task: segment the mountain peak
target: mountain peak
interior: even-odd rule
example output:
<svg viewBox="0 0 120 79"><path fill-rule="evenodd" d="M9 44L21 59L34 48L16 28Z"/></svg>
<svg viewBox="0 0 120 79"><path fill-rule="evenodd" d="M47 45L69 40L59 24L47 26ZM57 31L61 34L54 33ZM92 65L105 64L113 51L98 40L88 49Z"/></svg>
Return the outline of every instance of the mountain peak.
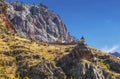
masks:
<svg viewBox="0 0 120 79"><path fill-rule="evenodd" d="M120 57L120 53L119 52L115 52L113 53L109 53L117 57Z"/></svg>
<svg viewBox="0 0 120 79"><path fill-rule="evenodd" d="M47 6L43 4L37 5L27 5L29 4L20 5L16 3L8 3L8 14L9 20L13 23L14 27L19 35L24 36L26 38L27 38L40 42L51 42L49 43L57 41L59 38L66 43L70 43L74 41L75 43L76 39L75 39L71 36L67 30L66 26L61 19L57 14L50 10L49 11Z"/></svg>

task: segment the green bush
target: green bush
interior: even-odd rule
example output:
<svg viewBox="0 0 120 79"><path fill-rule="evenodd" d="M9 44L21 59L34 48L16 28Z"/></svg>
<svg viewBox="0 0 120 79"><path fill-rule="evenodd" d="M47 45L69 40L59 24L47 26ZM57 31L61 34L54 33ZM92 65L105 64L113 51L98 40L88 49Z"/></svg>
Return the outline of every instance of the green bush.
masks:
<svg viewBox="0 0 120 79"><path fill-rule="evenodd" d="M110 69L110 65L108 64L106 64L102 62L100 62L100 66L104 68Z"/></svg>
<svg viewBox="0 0 120 79"><path fill-rule="evenodd" d="M30 77L26 76L22 79L30 79L28 78Z"/></svg>

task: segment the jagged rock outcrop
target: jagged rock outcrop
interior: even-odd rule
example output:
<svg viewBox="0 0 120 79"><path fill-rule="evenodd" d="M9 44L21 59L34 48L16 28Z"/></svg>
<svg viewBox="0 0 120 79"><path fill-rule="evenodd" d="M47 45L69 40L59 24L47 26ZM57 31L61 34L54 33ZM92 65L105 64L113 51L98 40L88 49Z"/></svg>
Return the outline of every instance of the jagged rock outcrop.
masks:
<svg viewBox="0 0 120 79"><path fill-rule="evenodd" d="M117 60L120 61L116 58L115 58L116 60L112 60L106 57L110 56L108 54L105 58L105 60L101 60L100 61L99 56L95 51L91 50L91 49L85 42L84 38L83 37L80 41L80 43L76 46L74 47L70 54L66 55L60 59L58 60L57 65L62 68L65 73L66 73L67 77L67 79L71 79L69 78L76 79L118 79L120 78L119 65L120 63L115 61ZM111 70L118 73L116 73L116 74L112 72L111 71Z"/></svg>
<svg viewBox="0 0 120 79"><path fill-rule="evenodd" d="M81 42L75 47L74 48L71 52L71 53L66 56L65 56L58 61L58 66L62 67L62 68L68 77L68 79L70 78L81 79L105 79L102 72L102 69L97 66L96 62L92 61L93 59L93 55L92 51L88 48L87 44L83 43L85 42Z"/></svg>
<svg viewBox="0 0 120 79"><path fill-rule="evenodd" d="M71 76L76 79L105 79L102 72L102 71L103 70L98 67L94 65L93 66L91 62L90 64L87 60L87 62L85 61L81 61L73 65L72 69L70 70L70 74L73 74Z"/></svg>
<svg viewBox="0 0 120 79"><path fill-rule="evenodd" d="M29 5L19 2L10 2L12 3L8 3L8 15L9 19L14 25L14 27L19 34L27 38L29 38L33 40L47 42L57 42L55 41L62 43L69 43L74 41L75 43L75 38L74 38L69 34L65 25L59 16L52 11L48 9L48 7L42 4L36 5Z"/></svg>
<svg viewBox="0 0 120 79"><path fill-rule="evenodd" d="M45 79L43 78L50 79L56 79L54 78L61 79L66 79L66 75L65 74L62 70L62 69L57 67L53 64L48 62L42 61L44 62L39 63L35 66L31 67L31 69L32 70L28 71L29 75L30 78L33 79Z"/></svg>

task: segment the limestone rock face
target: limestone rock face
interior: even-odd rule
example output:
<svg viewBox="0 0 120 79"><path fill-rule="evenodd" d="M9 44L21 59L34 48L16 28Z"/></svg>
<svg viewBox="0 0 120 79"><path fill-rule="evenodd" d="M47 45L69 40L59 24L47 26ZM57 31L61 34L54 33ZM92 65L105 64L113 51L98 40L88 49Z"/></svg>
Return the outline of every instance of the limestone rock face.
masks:
<svg viewBox="0 0 120 79"><path fill-rule="evenodd" d="M8 3L8 15L9 19L14 25L14 27L19 34L27 38L29 38L36 41L50 42L54 42L60 40L59 42L63 43L67 43L75 41L75 40L76 39L71 36L70 35L67 30L66 26L63 22L59 16L52 11L48 9L48 7L42 4L36 5L28 5L23 3L17 2L10 2L12 3Z"/></svg>

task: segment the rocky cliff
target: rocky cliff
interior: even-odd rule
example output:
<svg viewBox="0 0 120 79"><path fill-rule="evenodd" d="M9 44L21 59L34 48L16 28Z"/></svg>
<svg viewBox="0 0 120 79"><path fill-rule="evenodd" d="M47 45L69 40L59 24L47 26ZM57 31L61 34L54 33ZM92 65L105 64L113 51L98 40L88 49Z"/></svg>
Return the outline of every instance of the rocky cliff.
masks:
<svg viewBox="0 0 120 79"><path fill-rule="evenodd" d="M68 53L70 54L63 56L59 61L58 59L57 65L61 67L66 74L67 75L67 79L120 79L120 72L119 68L120 64L120 59L117 58L109 54L104 53L96 49L92 48L85 43L84 42L80 42L79 44L72 49L71 53Z"/></svg>
<svg viewBox="0 0 120 79"><path fill-rule="evenodd" d="M67 30L66 26L63 22L59 16L52 11L48 9L48 7L42 4L36 5L30 5L19 2L10 2L12 3L8 3L8 14L9 20L13 23L14 27L18 33L19 34L25 37L36 41L51 42L56 42L56 41L60 43L69 43L75 41L75 40L76 39L71 36L70 35Z"/></svg>

